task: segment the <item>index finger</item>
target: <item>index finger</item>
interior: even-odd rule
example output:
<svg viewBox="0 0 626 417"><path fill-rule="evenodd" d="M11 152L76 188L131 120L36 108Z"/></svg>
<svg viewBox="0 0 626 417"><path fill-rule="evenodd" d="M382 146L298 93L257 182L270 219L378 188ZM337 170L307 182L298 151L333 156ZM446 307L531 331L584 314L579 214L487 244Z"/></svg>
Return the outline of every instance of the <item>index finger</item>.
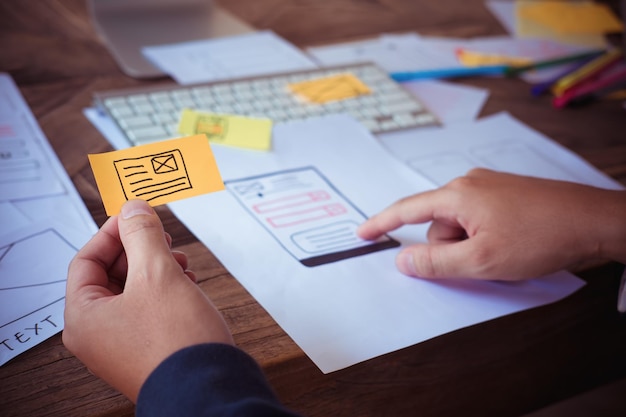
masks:
<svg viewBox="0 0 626 417"><path fill-rule="evenodd" d="M88 286L97 286L106 289L108 285L108 276L107 272L123 252L123 247L121 243L119 235L117 217L115 216L108 219L101 228L76 255L69 265L66 293L69 301L80 290Z"/></svg>
<svg viewBox="0 0 626 417"><path fill-rule="evenodd" d="M360 237L364 239L371 240L375 239L390 231L394 230L406 224L415 224L428 222L441 216L442 209L448 204L448 196L444 189L436 189L403 198L367 220L359 226L357 232Z"/></svg>

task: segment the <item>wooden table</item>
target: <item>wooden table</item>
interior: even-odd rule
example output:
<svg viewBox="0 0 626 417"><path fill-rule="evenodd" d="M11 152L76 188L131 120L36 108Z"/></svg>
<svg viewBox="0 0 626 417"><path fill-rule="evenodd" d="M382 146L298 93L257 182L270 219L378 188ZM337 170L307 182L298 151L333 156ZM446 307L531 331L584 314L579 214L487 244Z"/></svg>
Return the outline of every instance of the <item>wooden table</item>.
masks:
<svg viewBox="0 0 626 417"><path fill-rule="evenodd" d="M613 263L589 266L577 272L589 285L561 302L462 329L324 376L264 310L210 253L166 208L158 208L167 230L173 235L175 248L187 252L204 289L223 313L239 346L259 361L282 402L307 416L518 416L626 377L626 321L616 313L615 306L621 266ZM123 75L98 39L88 18L83 0L24 0L0 2L0 71L11 73L98 224L106 219L86 155L113 149L82 114L96 91L150 84L165 81L138 81ZM366 37L386 32L416 31L420 34L463 37L505 34L504 30L480 0L332 0L234 0L222 2L231 12L260 29L271 29L300 47ZM59 334L0 367L0 416L133 416L133 404L91 374L65 349ZM531 98L527 84L519 80L477 78L459 81L492 91L481 117L504 110L584 157L602 171L626 185L626 112L620 101L601 101L582 108L559 111L551 107L549 98ZM604 405L625 413L626 401L614 391L601 397Z"/></svg>

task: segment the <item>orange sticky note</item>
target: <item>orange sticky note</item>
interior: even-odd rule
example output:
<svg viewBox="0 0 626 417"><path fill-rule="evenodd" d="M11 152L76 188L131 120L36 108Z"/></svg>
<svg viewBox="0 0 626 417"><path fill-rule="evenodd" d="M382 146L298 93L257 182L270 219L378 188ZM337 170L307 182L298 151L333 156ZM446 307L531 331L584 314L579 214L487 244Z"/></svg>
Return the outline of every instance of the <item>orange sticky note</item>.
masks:
<svg viewBox="0 0 626 417"><path fill-rule="evenodd" d="M198 195L222 190L225 188L209 143L205 135L201 134L187 137L159 142L106 153L88 155L89 159L107 215L111 216L119 213L123 204L129 199L142 199L155 206Z"/></svg>
<svg viewBox="0 0 626 417"><path fill-rule="evenodd" d="M590 1L578 1L574 2L554 1L536 1L534 2L524 2L519 5L517 9L518 16L524 18L532 20L561 34L601 34L615 32L622 32L624 28L623 24L607 5L597 3Z"/></svg>
<svg viewBox="0 0 626 417"><path fill-rule="evenodd" d="M519 66L531 64L532 60L527 58L503 55L499 54L491 54L466 50L461 48L455 50L457 58L462 65L469 67L473 67L495 65L504 65Z"/></svg>
<svg viewBox="0 0 626 417"><path fill-rule="evenodd" d="M313 103L322 104L332 101L336 101L355 97L366 94L371 94L371 89L352 73L346 73L289 84L288 88L294 93Z"/></svg>

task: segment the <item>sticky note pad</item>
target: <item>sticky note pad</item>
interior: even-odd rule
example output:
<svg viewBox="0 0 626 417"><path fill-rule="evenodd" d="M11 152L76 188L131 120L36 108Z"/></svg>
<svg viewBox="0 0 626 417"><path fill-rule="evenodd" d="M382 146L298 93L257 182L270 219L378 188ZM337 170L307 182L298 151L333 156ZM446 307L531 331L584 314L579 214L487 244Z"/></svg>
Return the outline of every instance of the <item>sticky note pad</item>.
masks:
<svg viewBox="0 0 626 417"><path fill-rule="evenodd" d="M296 94L311 102L321 104L331 101L341 100L372 93L369 87L353 74L346 73L290 84L288 86L291 91Z"/></svg>
<svg viewBox="0 0 626 417"><path fill-rule="evenodd" d="M271 149L272 126L273 124L270 119L262 118L253 118L241 116L216 114L195 111L190 109L186 109L182 111L178 129L180 133L187 135L204 134L211 142L226 145L264 151Z"/></svg>
<svg viewBox="0 0 626 417"><path fill-rule="evenodd" d="M462 65L470 67L498 65L502 65L521 66L531 64L533 61L527 58L510 56L495 54L489 54L466 50L461 48L455 51L457 58Z"/></svg>
<svg viewBox="0 0 626 417"><path fill-rule="evenodd" d="M562 34L599 34L623 31L623 24L611 10L607 5L600 4L588 1L571 2L555 1L541 1L537 2L524 2L517 6L516 12L519 17L532 20L540 24L548 27Z"/></svg>
<svg viewBox="0 0 626 417"><path fill-rule="evenodd" d="M123 204L129 199L143 199L153 206L164 204L177 200L224 189L224 185L209 143L204 135L193 136L159 142L106 153L88 155L89 159L107 215L111 216L119 213Z"/></svg>

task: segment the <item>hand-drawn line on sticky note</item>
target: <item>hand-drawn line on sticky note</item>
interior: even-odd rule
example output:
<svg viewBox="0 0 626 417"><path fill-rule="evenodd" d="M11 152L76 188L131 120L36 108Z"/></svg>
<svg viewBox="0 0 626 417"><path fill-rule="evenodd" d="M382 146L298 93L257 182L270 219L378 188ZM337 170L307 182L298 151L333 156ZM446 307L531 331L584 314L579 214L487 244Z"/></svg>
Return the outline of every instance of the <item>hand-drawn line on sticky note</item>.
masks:
<svg viewBox="0 0 626 417"><path fill-rule="evenodd" d="M206 136L202 134L144 145L107 153L88 156L108 215L116 215L126 201L132 199L142 199L154 206L177 200L224 189L222 180Z"/></svg>
<svg viewBox="0 0 626 417"><path fill-rule="evenodd" d="M288 88L294 93L308 101L319 104L351 98L366 94L371 94L371 89L352 73L346 73L289 84Z"/></svg>
<svg viewBox="0 0 626 417"><path fill-rule="evenodd" d="M175 149L161 153L135 158L122 159L114 161L117 174L126 199L139 198L149 201L180 191L193 188L180 150Z"/></svg>

